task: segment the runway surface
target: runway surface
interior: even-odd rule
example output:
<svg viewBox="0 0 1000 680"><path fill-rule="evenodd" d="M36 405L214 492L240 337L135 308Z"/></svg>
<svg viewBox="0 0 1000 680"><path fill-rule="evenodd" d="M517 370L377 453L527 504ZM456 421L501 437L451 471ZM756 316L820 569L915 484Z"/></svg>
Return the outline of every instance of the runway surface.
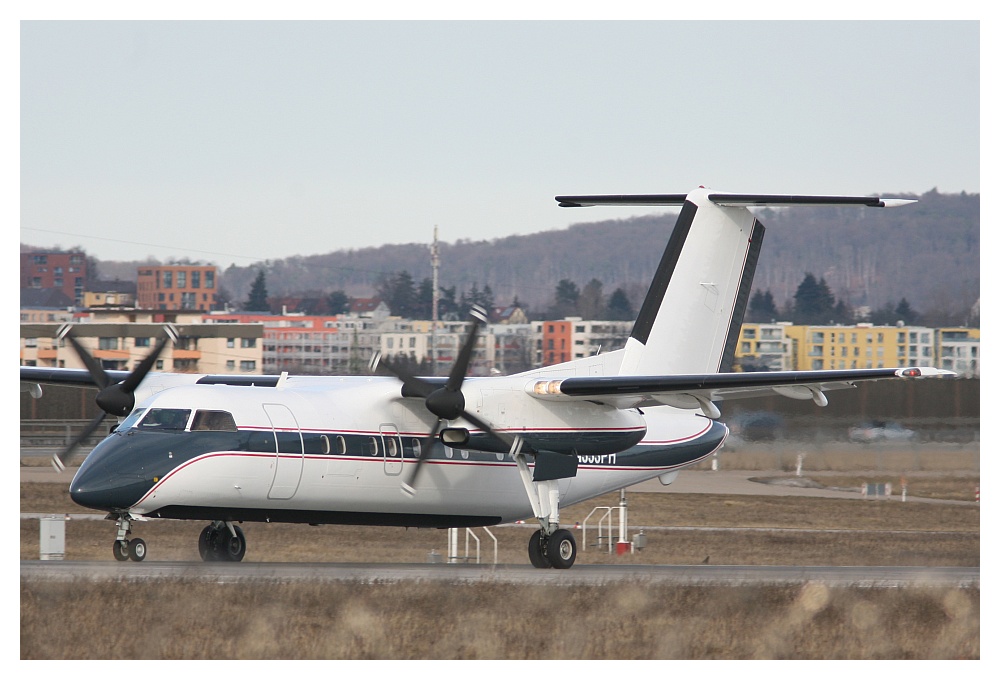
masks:
<svg viewBox="0 0 1000 680"><path fill-rule="evenodd" d="M596 585L626 583L672 583L680 585L773 585L818 582L833 586L892 588L908 586L980 587L979 567L878 567L675 565L578 565L568 570L541 569L520 565L415 564L247 563L144 562L21 561L21 579L59 581L141 581L163 579L183 579L225 583L272 583L318 581L345 581L363 584L444 581L459 583L494 583L536 585Z"/></svg>

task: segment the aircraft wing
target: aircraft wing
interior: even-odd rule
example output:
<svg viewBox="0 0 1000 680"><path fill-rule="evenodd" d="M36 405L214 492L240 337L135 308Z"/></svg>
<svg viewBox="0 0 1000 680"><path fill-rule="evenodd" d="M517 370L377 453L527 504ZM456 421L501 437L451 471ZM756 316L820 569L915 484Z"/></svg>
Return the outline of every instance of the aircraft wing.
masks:
<svg viewBox="0 0 1000 680"><path fill-rule="evenodd" d="M54 368L26 366L20 366L20 380L22 384L60 385L82 387L98 387L90 372L86 369ZM108 370L107 375L115 382L122 382L128 375L129 371L122 371Z"/></svg>
<svg viewBox="0 0 1000 680"><path fill-rule="evenodd" d="M929 367L810 371L760 372L662 376L614 376L576 377L536 382L532 394L538 398L600 401L620 408L668 405L684 408L701 408L717 417L718 409L710 402L779 395L797 399L811 399L821 406L826 404L825 391L853 388L858 381L893 379L908 379L933 376L953 377L956 373Z"/></svg>
<svg viewBox="0 0 1000 680"><path fill-rule="evenodd" d="M87 369L21 366L20 371L21 391L32 391L32 386L47 385L99 388L93 376ZM179 385L198 384L218 384L274 387L279 381L281 376L273 375L191 374L161 372L149 374L149 378L154 380L163 387ZM105 371L111 383L123 382L131 372L121 370L109 370Z"/></svg>

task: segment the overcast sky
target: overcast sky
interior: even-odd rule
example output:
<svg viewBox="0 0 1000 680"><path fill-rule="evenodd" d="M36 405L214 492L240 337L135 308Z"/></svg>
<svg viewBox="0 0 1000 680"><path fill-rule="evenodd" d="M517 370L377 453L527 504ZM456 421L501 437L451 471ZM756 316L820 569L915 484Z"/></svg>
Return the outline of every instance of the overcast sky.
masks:
<svg viewBox="0 0 1000 680"><path fill-rule="evenodd" d="M703 184L723 191L836 194L980 192L980 23L973 21L870 22L840 21L343 22L24 21L20 25L20 241L37 246L79 246L103 260L186 257L226 265L392 243L430 242L436 224L444 241L488 239L566 227L573 223L642 214L639 208L559 209L552 196L575 193L677 193Z"/></svg>

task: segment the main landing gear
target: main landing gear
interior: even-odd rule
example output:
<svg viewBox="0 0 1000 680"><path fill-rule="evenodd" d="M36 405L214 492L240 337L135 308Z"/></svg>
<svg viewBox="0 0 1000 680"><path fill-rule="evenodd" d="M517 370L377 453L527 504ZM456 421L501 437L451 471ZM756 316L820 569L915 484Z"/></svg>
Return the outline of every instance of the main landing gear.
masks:
<svg viewBox="0 0 1000 680"><path fill-rule="evenodd" d="M220 561L241 562L245 554L247 545L243 530L231 522L216 521L202 529L199 539L199 553L203 561Z"/></svg>
<svg viewBox="0 0 1000 680"><path fill-rule="evenodd" d="M533 533L528 542L528 554L530 562L535 568L545 568L568 569L574 564L577 554L577 548L575 538L569 530L559 528L559 496L558 479L535 480L528 469L525 454L521 453L521 438L516 438L510 452L516 462L534 514L541 528ZM536 460L536 476L539 471Z"/></svg>
<svg viewBox="0 0 1000 680"><path fill-rule="evenodd" d="M546 537L541 529L534 532L529 540L528 549L529 560L535 568L548 568L567 569L571 567L575 561L577 552L576 542L571 532L565 529L556 529L550 536Z"/></svg>

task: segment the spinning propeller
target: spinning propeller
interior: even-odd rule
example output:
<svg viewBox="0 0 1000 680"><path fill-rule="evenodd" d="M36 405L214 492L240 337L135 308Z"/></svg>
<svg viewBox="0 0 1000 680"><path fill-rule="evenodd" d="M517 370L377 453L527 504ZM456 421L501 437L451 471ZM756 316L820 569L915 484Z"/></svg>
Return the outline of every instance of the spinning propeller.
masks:
<svg viewBox="0 0 1000 680"><path fill-rule="evenodd" d="M61 452L52 455L52 463L57 471L63 471L75 454L76 450L101 424L107 415L119 417L127 416L135 406L134 391L150 371L169 340L177 340L176 332L169 326L165 326L166 336L160 339L155 347L123 381L114 383L98 361L92 356L72 334L70 326L65 326L57 337L66 339L86 366L99 390L95 400L102 411L99 415L89 422L82 432Z"/></svg>
<svg viewBox="0 0 1000 680"><path fill-rule="evenodd" d="M410 374L402 369L387 364L383 367L403 383L403 391L406 396L418 396L424 398L426 408L438 418L427 436L428 445L420 449L416 463L412 468L407 480L401 484L403 493L410 496L415 495L415 482L423 464L441 428L443 422L461 418L503 441L507 440L483 420L466 410L465 398L461 390L471 359L479 329L486 321L486 311L476 304L470 312L472 325L444 386L440 386ZM375 355L372 362L372 370L378 365L379 355Z"/></svg>

